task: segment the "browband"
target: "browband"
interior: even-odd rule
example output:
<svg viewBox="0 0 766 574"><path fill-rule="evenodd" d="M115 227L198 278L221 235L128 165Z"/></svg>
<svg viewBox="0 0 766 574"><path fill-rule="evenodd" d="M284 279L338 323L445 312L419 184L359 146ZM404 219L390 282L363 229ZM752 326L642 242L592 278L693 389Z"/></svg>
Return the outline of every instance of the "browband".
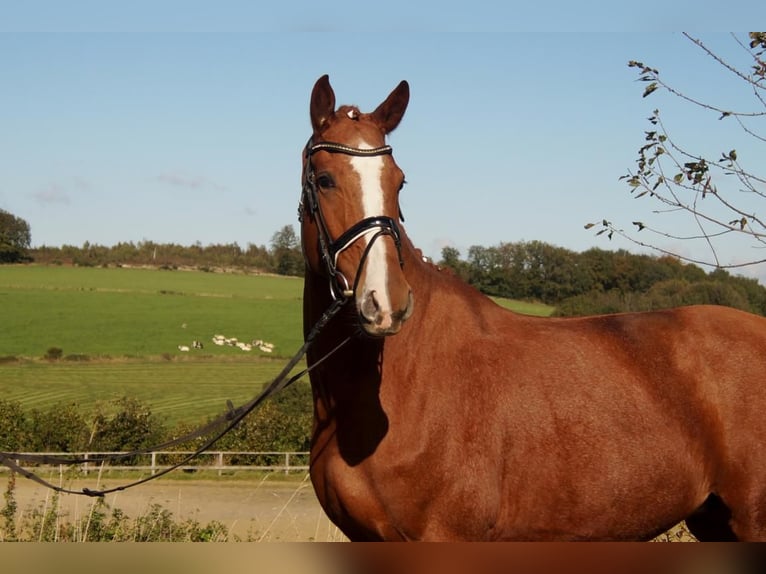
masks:
<svg viewBox="0 0 766 574"><path fill-rule="evenodd" d="M370 156L386 155L392 153L392 147L388 145L375 148L365 149L352 147L339 143L327 141L322 141L314 144L310 142L307 148L307 156L309 157L315 152L324 150L330 152L343 153L349 155L365 157Z"/></svg>

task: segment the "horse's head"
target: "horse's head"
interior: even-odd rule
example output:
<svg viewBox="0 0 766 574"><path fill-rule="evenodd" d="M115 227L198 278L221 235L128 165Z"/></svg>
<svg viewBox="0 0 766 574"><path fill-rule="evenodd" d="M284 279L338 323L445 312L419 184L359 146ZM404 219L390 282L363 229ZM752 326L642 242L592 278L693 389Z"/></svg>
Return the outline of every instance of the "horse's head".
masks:
<svg viewBox="0 0 766 574"><path fill-rule="evenodd" d="M361 325L368 334L379 336L397 333L412 311L413 301L411 289L402 272L400 218L398 195L404 181L404 175L393 159L390 147L385 145L385 136L397 127L409 102L409 86L404 80L373 113L362 113L354 106L341 106L336 112L334 93L326 74L316 82L312 92L310 110L313 133L304 151L303 190L301 205L302 247L310 272L327 277L333 298L353 297Z"/></svg>

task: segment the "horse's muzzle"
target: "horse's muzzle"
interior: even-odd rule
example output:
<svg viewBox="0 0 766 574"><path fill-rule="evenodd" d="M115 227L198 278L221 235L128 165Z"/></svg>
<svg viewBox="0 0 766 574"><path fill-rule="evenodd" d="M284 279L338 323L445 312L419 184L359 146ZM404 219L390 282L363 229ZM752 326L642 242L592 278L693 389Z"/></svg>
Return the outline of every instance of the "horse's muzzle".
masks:
<svg viewBox="0 0 766 574"><path fill-rule="evenodd" d="M406 299L402 305L395 309L379 298L376 291L366 291L361 298L356 301L362 328L370 336L381 337L398 333L405 321L411 316L414 305L414 298L411 290L409 290Z"/></svg>

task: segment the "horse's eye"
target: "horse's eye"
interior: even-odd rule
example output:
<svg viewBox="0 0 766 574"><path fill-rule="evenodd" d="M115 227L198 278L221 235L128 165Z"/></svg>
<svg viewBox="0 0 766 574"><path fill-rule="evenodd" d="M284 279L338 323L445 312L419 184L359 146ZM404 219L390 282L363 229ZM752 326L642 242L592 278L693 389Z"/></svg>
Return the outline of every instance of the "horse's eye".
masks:
<svg viewBox="0 0 766 574"><path fill-rule="evenodd" d="M397 191L401 191L407 183L406 179L403 178L399 187L399 190Z"/></svg>
<svg viewBox="0 0 766 574"><path fill-rule="evenodd" d="M318 175L316 179L316 183L318 187L325 189L334 188L335 184L333 178L328 174L323 173Z"/></svg>

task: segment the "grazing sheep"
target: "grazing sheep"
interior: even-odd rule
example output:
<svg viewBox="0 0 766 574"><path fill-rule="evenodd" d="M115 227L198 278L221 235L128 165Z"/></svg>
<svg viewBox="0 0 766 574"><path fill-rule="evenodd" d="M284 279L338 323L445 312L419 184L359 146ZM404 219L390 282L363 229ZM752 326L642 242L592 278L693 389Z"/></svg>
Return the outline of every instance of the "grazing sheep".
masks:
<svg viewBox="0 0 766 574"><path fill-rule="evenodd" d="M219 346L227 345L236 347L243 351L249 352L254 348L259 348L262 352L269 353L273 352L274 344L264 341L261 339L254 339L249 343L239 341L237 337L227 337L221 334L215 334L212 339L213 343ZM200 348L202 348L200 343Z"/></svg>
<svg viewBox="0 0 766 574"><path fill-rule="evenodd" d="M178 345L179 352L180 351L185 352L189 352L190 350L189 346L183 345Z"/></svg>

